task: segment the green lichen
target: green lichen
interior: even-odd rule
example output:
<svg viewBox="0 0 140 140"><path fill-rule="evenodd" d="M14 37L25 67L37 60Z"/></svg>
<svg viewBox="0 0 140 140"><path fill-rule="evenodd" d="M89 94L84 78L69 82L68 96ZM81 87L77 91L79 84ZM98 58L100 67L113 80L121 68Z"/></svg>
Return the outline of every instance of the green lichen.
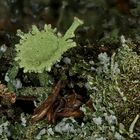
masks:
<svg viewBox="0 0 140 140"><path fill-rule="evenodd" d="M52 25L46 25L44 26L44 30L39 31L39 30L35 25L33 26L32 27L31 31L27 33L24 33L20 31L17 32L17 35L21 38L19 44L16 44L16 47L17 55L15 59L17 61L18 61L20 67L23 68L24 68L24 72L31 72L42 73L44 70L49 71L54 63L61 58L62 54L68 50L69 49L76 46L76 44L71 38L75 37L74 36L74 32L79 25L83 24L83 22L77 18L74 18L74 21L70 28L67 31L64 36L61 36L60 33L56 33L56 29L52 29L51 26Z"/></svg>
<svg viewBox="0 0 140 140"><path fill-rule="evenodd" d="M15 91L15 87L13 83L16 78L17 74L18 74L19 68L17 64L17 63L14 62L12 67L8 69L8 70L5 76L5 81L7 82L7 86L10 92L11 91Z"/></svg>
<svg viewBox="0 0 140 140"><path fill-rule="evenodd" d="M44 99L46 99L50 93L51 91L50 87L27 87L23 88L19 90L18 89L17 96L27 96L36 97L40 104L43 100L44 102Z"/></svg>
<svg viewBox="0 0 140 140"><path fill-rule="evenodd" d="M110 58L106 53L100 53L98 56L98 61L94 62L91 58L89 63L81 59L77 65L71 66L70 71L73 75L78 73L81 77L85 78L87 91L92 101L94 110L89 108L84 105L80 108L84 113L85 115L81 123L78 122L72 118L63 119L57 123L52 125L48 124L47 120L43 120L35 123L34 124L30 122L30 116L21 115L21 122L9 123L6 127L11 134L13 134L9 136L14 139L23 139L27 140L32 139L46 140L44 139L53 140L57 140L61 139L68 140L102 140L106 139L113 140L124 140L139 139L139 108L140 102L139 98L140 84L139 77L140 73L140 64L139 66L140 59L139 55L132 50L136 46L127 40L125 40L115 53L114 52ZM37 96L40 101L47 97L46 93L51 93L46 87L41 87L35 88L31 87L20 90L17 94L19 95L33 95ZM3 134L0 138L4 135L7 139L9 137L6 132L8 132L2 129ZM0 125L5 124L6 120L2 121L0 120Z"/></svg>

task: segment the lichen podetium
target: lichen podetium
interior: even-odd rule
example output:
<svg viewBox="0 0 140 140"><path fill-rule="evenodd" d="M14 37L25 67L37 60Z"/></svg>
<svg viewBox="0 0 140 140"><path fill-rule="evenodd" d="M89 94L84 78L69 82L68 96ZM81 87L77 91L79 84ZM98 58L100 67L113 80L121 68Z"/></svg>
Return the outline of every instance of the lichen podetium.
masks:
<svg viewBox="0 0 140 140"><path fill-rule="evenodd" d="M62 54L68 50L69 49L76 46L76 44L72 39L74 36L74 32L78 26L82 25L83 23L82 21L75 17L73 23L63 36L59 33L56 33L56 29L52 29L51 26L52 25L45 25L43 30L40 31L35 25L33 25L31 31L27 32L29 33L24 33L18 29L17 34L20 38L20 40L18 44L16 44L16 48L17 54L15 59L19 64L20 67L24 69L24 72L31 72L42 73L44 70L49 71L50 71L52 66L55 62L61 58Z"/></svg>

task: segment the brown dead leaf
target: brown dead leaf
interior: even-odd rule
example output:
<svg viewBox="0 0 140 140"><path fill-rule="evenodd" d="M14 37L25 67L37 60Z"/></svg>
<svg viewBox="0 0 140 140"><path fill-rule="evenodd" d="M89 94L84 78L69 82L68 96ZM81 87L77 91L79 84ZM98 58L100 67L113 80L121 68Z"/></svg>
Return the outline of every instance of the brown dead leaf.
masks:
<svg viewBox="0 0 140 140"><path fill-rule="evenodd" d="M54 88L51 95L38 107L34 110L34 113L32 117L32 121L35 122L40 120L44 118L46 118L47 119L49 123L55 123L58 118L69 117L79 118L83 118L84 114L83 113L80 109L83 103L84 105L83 98L80 94L77 94L74 89L69 91L65 96L62 96L60 93L60 92L63 87L64 83L61 81L59 81ZM89 102L86 104L90 104L91 107L91 101L87 101Z"/></svg>
<svg viewBox="0 0 140 140"><path fill-rule="evenodd" d="M56 98L59 98L59 94L62 82L60 80L55 87L52 92L52 95L51 95L38 107L34 110L34 115L33 113L32 119L33 123L35 121L37 121L41 119L45 117L43 116L47 116L49 122L50 121L54 119L50 119L53 117L51 117L53 113L53 108L56 103L54 102L58 99Z"/></svg>
<svg viewBox="0 0 140 140"><path fill-rule="evenodd" d="M16 99L16 94L12 92L8 92L8 90L5 85L0 83L0 98L2 103L6 104L13 103L11 104L15 103Z"/></svg>

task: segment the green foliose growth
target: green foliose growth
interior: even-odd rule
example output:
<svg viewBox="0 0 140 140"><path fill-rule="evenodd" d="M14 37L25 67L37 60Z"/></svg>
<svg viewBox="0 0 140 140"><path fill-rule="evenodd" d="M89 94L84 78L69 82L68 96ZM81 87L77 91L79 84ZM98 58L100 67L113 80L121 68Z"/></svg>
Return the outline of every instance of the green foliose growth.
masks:
<svg viewBox="0 0 140 140"><path fill-rule="evenodd" d="M54 63L61 58L62 54L68 50L69 49L76 46L76 44L72 39L74 36L74 32L78 26L83 24L83 22L77 18L74 18L74 21L70 28L67 31L64 36L60 35L60 33L56 33L56 29L52 29L51 26L52 25L45 25L43 30L40 31L35 25L33 26L32 27L31 31L27 32L29 33L24 33L20 31L17 32L17 35L21 38L19 44L16 44L16 48L17 54L15 60L18 61L20 67L23 68L24 68L24 72L31 72L42 73L44 70L49 71Z"/></svg>

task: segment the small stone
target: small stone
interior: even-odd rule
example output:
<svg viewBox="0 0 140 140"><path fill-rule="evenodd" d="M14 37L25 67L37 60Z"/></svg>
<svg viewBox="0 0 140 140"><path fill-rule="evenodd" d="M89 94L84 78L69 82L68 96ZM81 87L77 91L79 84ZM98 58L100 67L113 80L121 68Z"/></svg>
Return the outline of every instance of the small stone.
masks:
<svg viewBox="0 0 140 140"><path fill-rule="evenodd" d="M91 71L95 71L97 70L93 67L91 67Z"/></svg>
<svg viewBox="0 0 140 140"><path fill-rule="evenodd" d="M64 63L67 64L71 64L71 59L67 57L64 57L63 60Z"/></svg>
<svg viewBox="0 0 140 140"><path fill-rule="evenodd" d="M116 140L123 140L123 137L117 132L116 132L114 137L115 137Z"/></svg>
<svg viewBox="0 0 140 140"><path fill-rule="evenodd" d="M4 53L5 51L6 53L7 47L4 43L0 48L0 52Z"/></svg>
<svg viewBox="0 0 140 140"><path fill-rule="evenodd" d="M101 125L102 123L102 118L100 117L96 118L93 118L94 123L98 125Z"/></svg>
<svg viewBox="0 0 140 140"><path fill-rule="evenodd" d="M8 74L7 72L4 78L5 81L8 82L10 81L10 77L9 79Z"/></svg>
<svg viewBox="0 0 140 140"><path fill-rule="evenodd" d="M95 64L94 61L90 60L92 61L89 61L89 64L94 65Z"/></svg>
<svg viewBox="0 0 140 140"><path fill-rule="evenodd" d="M54 135L54 133L51 127L50 129L49 127L48 132L50 135Z"/></svg>
<svg viewBox="0 0 140 140"><path fill-rule="evenodd" d="M121 43L124 44L126 43L125 37L122 35L121 38Z"/></svg>
<svg viewBox="0 0 140 140"><path fill-rule="evenodd" d="M20 80L21 79L16 79L13 81L13 85L14 85L16 89L18 89L22 88L22 84Z"/></svg>

